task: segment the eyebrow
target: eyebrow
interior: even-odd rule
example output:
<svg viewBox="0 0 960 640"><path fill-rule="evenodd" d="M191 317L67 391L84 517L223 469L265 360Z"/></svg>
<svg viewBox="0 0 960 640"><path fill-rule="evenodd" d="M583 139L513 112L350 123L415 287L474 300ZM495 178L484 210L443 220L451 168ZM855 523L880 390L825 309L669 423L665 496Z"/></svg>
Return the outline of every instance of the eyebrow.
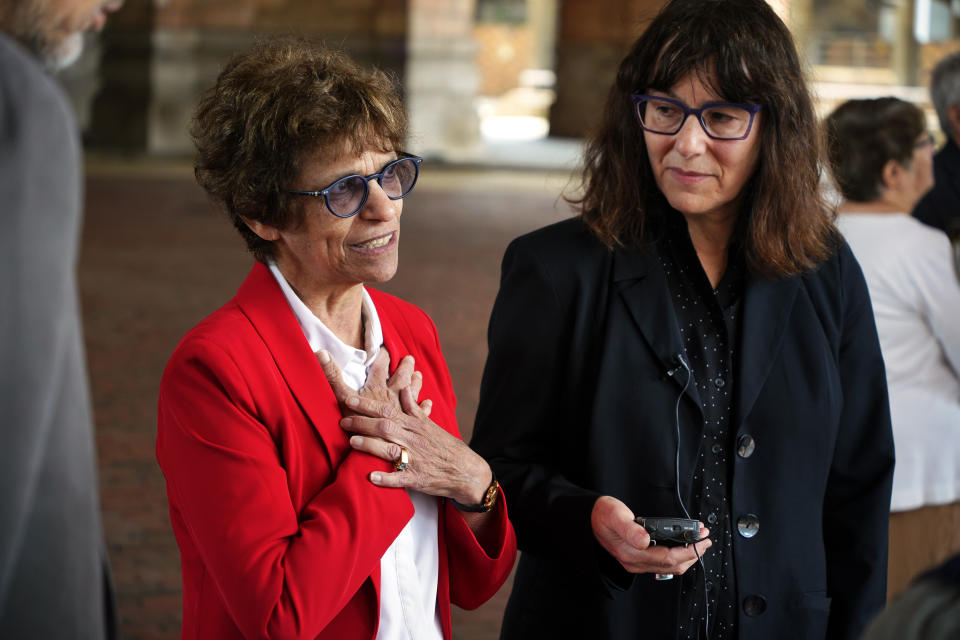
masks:
<svg viewBox="0 0 960 640"><path fill-rule="evenodd" d="M341 173L327 180L326 184L330 184L348 176L353 176L357 175L365 177L369 174L360 173L354 170L346 173ZM392 151L393 157L385 161L378 169L373 172L375 174L381 172L385 166L401 158L402 157L398 151Z"/></svg>
<svg viewBox="0 0 960 640"><path fill-rule="evenodd" d="M682 103L683 104L688 107L695 108L699 108L704 105L715 104L737 104L736 102L719 97L708 99L700 103L700 107L692 107L671 91L651 88L647 90L648 93L655 92L663 94L667 97Z"/></svg>

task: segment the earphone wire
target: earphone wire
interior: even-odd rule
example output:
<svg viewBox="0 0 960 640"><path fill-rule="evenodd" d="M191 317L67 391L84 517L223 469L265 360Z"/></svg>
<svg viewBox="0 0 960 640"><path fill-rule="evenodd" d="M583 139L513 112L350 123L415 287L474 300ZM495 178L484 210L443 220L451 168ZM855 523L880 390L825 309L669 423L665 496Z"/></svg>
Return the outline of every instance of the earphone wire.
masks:
<svg viewBox="0 0 960 640"><path fill-rule="evenodd" d="M687 373L685 384L676 399L675 408L676 445L675 458L675 488L677 500L686 518L692 519L685 505L680 493L680 474L679 470L680 460L680 437L679 408L680 402L692 379L692 371L682 354L677 354L677 358ZM701 570L703 581L704 603L705 608L704 627L705 637L709 640L709 626L710 612L709 597L706 586L706 569L701 555L694 542L694 548Z"/></svg>
<svg viewBox="0 0 960 640"><path fill-rule="evenodd" d="M687 519L692 519L684 504L681 496L679 487L680 481L680 473L679 469L680 461L680 442L679 407L682 398L688 388L692 378L692 371L681 354L676 356L687 373L685 384L676 398L675 405L675 419L676 439L675 462L675 488L677 500L684 514Z"/></svg>

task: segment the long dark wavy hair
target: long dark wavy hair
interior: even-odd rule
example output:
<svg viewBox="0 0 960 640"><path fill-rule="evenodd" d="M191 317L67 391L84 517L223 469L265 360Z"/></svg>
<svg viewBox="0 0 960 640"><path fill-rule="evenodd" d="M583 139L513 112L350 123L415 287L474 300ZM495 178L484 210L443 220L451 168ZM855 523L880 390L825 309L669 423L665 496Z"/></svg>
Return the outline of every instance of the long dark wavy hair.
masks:
<svg viewBox="0 0 960 640"><path fill-rule="evenodd" d="M579 209L582 219L608 248L650 241L666 215L675 215L657 186L647 154L643 132L634 113L631 93L653 90L667 91L688 74L694 73L725 101L762 105L758 167L746 186L735 237L744 251L747 264L752 272L769 277L789 276L808 271L832 253L838 236L833 223L835 215L819 188L824 142L792 35L765 0L671 0L655 18L622 61L605 105L601 122L586 144L582 196L567 199Z"/></svg>

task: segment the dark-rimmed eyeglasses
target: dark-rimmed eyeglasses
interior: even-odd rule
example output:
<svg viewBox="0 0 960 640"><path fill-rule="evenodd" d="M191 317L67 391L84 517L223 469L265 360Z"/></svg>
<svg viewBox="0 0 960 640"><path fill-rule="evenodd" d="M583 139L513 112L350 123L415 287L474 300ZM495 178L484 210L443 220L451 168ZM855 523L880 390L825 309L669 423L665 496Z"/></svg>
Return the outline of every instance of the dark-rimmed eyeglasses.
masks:
<svg viewBox="0 0 960 640"><path fill-rule="evenodd" d="M674 135L680 131L688 116L695 115L705 133L712 139L723 140L743 140L749 135L756 113L761 109L761 105L755 105L721 102L706 103L699 108L688 107L681 101L666 97L643 94L631 94L635 113L642 128L648 132L666 135Z"/></svg>
<svg viewBox="0 0 960 640"><path fill-rule="evenodd" d="M285 190L287 194L323 197L327 208L333 215L343 218L351 217L359 212L364 206L369 195L369 181L375 179L388 198L392 200L402 199L411 192L418 179L420 165L424 159L414 156L406 155L385 165L380 172L364 176L353 174L339 178L326 187L317 191Z"/></svg>

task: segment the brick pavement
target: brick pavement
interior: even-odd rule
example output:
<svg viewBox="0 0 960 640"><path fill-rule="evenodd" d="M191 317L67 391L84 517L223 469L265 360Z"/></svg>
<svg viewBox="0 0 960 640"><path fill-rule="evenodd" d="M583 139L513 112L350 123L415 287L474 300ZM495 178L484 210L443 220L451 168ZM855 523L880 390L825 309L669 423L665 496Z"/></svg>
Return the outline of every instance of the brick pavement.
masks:
<svg viewBox="0 0 960 640"><path fill-rule="evenodd" d="M121 636L125 640L169 640L179 637L180 605L179 557L168 519L163 480L154 458L157 389L163 366L181 336L193 325L232 296L252 263L237 234L226 220L212 211L186 166L112 166L92 164L87 184L87 211L79 273L96 425L105 531L117 586ZM570 215L568 207L556 197L567 181L565 175L535 172L465 171L427 167L416 193L405 203L399 273L384 289L423 307L436 321L459 400L457 417L465 437L469 439L486 350L485 328L499 278L499 262L507 242L520 233ZM508 588L504 588L489 602L475 612L454 611L454 636L459 640L496 639Z"/></svg>

